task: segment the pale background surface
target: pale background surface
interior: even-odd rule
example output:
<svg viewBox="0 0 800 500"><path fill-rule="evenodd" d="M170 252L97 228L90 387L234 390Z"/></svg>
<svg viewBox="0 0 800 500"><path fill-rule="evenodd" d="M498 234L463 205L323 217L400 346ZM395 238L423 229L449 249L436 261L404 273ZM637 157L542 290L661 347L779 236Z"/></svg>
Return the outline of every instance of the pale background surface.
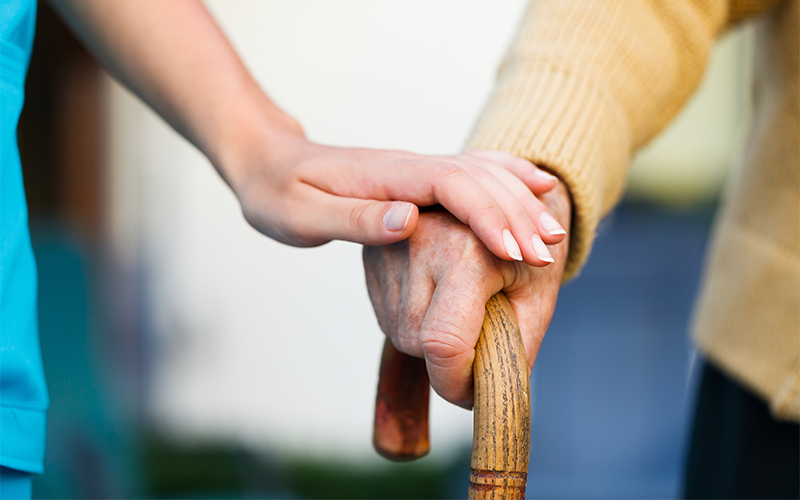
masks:
<svg viewBox="0 0 800 500"><path fill-rule="evenodd" d="M287 247L259 235L244 222L234 197L201 155L116 84L109 82L110 143L109 212L113 247L122 263L143 273L154 355L148 393L148 412L157 428L177 439L224 439L256 448L291 449L307 453L372 455L370 436L379 354L383 340L366 294L359 246L342 242L305 250ZM408 149L423 153L449 153L459 151L491 89L495 72L525 7L525 0L479 1L366 0L224 1L206 2L257 79L275 101L302 124L310 138L327 144ZM640 160L632 181L634 193L683 207L713 197L738 146L745 117L746 85L738 83L746 70L747 39L740 37L727 41L717 55L703 95L666 136L666 142L655 143ZM471 413L450 406L433 396L431 436L434 455L442 457L471 440Z"/></svg>

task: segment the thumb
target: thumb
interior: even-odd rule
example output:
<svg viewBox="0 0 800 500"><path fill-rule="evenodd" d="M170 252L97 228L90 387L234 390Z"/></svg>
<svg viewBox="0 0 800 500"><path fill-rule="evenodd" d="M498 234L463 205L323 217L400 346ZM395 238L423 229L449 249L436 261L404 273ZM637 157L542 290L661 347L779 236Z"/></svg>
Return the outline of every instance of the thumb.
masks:
<svg viewBox="0 0 800 500"><path fill-rule="evenodd" d="M386 245L401 241L411 235L417 224L419 213L417 206L411 203L399 201L381 201L342 197L325 193L319 207L319 215L308 221L306 231L313 235L326 240L339 239L372 246Z"/></svg>

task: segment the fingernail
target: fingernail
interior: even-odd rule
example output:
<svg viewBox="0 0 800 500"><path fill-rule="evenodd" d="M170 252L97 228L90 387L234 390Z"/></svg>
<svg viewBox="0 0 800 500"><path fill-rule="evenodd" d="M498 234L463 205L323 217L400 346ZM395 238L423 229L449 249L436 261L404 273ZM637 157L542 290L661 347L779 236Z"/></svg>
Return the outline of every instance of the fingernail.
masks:
<svg viewBox="0 0 800 500"><path fill-rule="evenodd" d="M520 249L516 241L508 229L503 229L503 239L504 245L508 255L513 259L518 261L522 261L522 257Z"/></svg>
<svg viewBox="0 0 800 500"><path fill-rule="evenodd" d="M550 181L555 180L557 180L557 177L537 167L535 170L537 176L544 180Z"/></svg>
<svg viewBox="0 0 800 500"><path fill-rule="evenodd" d="M534 251L539 258L541 260L546 262L553 263L554 261L553 257L541 238L538 234L534 234L532 238L532 244Z"/></svg>
<svg viewBox="0 0 800 500"><path fill-rule="evenodd" d="M386 213L383 218L383 223L386 229L393 232L398 232L403 231L406 227L411 214L413 205L407 203L403 203L392 206Z"/></svg>
<svg viewBox="0 0 800 500"><path fill-rule="evenodd" d="M552 236L560 235L564 235L567 233L563 228L550 214L546 212L542 212L539 219L541 224L543 228L548 234Z"/></svg>

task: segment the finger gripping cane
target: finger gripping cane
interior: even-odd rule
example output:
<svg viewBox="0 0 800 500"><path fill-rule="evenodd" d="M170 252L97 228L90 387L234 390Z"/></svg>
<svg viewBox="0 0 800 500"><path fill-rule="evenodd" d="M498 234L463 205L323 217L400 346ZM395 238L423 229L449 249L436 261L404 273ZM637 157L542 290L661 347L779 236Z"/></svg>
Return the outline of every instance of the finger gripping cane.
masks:
<svg viewBox="0 0 800 500"><path fill-rule="evenodd" d="M486 304L486 313L477 346L473 368L474 380L474 429L469 491L469 499L524 499L530 447L530 395L527 362L524 347L513 311L505 295L499 292ZM429 384L424 360L399 353L387 338L382 358L376 408L373 445L381 455L392 460L412 460L425 455L429 451L428 426L428 410Z"/></svg>

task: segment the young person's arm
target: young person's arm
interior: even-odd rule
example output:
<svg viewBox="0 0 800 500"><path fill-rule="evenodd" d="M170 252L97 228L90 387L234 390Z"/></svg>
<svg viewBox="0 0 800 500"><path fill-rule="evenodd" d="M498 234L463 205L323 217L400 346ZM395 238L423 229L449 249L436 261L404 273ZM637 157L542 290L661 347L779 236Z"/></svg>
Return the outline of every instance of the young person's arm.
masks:
<svg viewBox="0 0 800 500"><path fill-rule="evenodd" d="M539 233L547 244L563 240L563 230L542 214L547 211L534 194L550 190L557 181L529 162L504 153L478 152L446 157L429 157L404 152L328 147L307 141L300 126L270 101L251 76L200 0L141 1L121 0L51 0L56 9L116 78L140 97L208 157L239 198L246 218L261 233L295 246L314 246L336 238L374 245L393 243L409 236L417 224L418 206L441 204L472 229L495 256L508 260L521 260L542 267L552 260L537 240Z"/></svg>

